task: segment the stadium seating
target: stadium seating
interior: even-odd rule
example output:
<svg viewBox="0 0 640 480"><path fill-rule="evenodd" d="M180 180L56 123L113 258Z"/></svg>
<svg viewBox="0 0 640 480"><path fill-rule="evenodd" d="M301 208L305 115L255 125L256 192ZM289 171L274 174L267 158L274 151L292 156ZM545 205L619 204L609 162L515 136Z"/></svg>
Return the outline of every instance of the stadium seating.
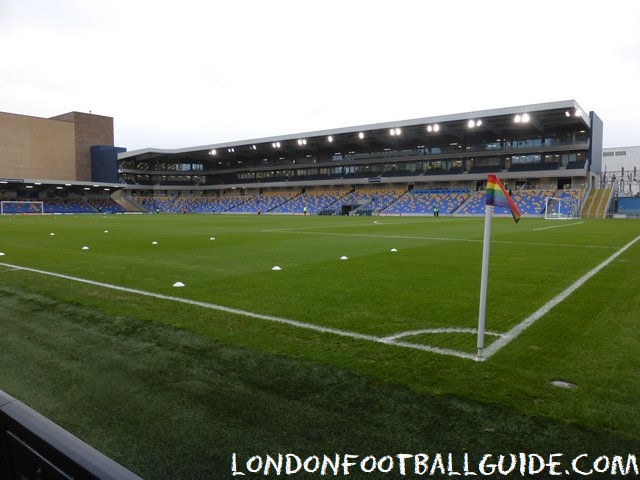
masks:
<svg viewBox="0 0 640 480"><path fill-rule="evenodd" d="M438 207L440 215L449 215L456 211L469 197L469 193L465 190L422 190L418 191L408 192L403 195L394 203L382 211L383 214L412 215L420 215L433 214L434 208Z"/></svg>
<svg viewBox="0 0 640 480"><path fill-rule="evenodd" d="M86 202L93 207L95 211L103 213L122 213L126 210L124 208L112 199L90 199Z"/></svg>
<svg viewBox="0 0 640 480"><path fill-rule="evenodd" d="M96 209L83 199L48 199L43 202L43 207L44 213L70 214L89 213L97 213Z"/></svg>
<svg viewBox="0 0 640 480"><path fill-rule="evenodd" d="M540 215L544 213L545 203L545 198L554 195L554 190L522 190L513 192L512 197L519 209L522 215ZM486 191L480 191L475 193L471 199L456 213L460 215L484 215L485 211ZM494 212L496 215L510 214L509 210L503 207L495 207Z"/></svg>
<svg viewBox="0 0 640 480"><path fill-rule="evenodd" d="M316 190L310 189L301 193L290 189L282 192L273 191L252 195L234 195L187 197L180 196L162 197L140 197L139 202L151 212L177 213L229 213L254 214L258 212L276 214L302 214L307 209L308 214L333 215L341 215L345 206L353 215L432 215L436 206L440 215L472 216L485 215L485 191L472 193L464 189L416 189L410 192L402 189L383 189L364 186L358 189ZM544 214L546 197L559 197L580 198L582 189L566 189L557 191L545 189L543 190L517 190L511 194L522 215L540 216ZM92 202L92 211L109 211L108 206L103 203ZM510 214L507 209L496 207L495 214ZM570 205L576 202L568 202L564 205Z"/></svg>

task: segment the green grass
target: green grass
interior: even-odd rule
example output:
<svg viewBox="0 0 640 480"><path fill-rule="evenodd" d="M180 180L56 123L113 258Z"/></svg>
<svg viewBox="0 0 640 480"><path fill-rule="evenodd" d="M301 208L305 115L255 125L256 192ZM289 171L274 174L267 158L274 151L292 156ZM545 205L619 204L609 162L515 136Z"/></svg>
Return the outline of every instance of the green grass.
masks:
<svg viewBox="0 0 640 480"><path fill-rule="evenodd" d="M374 455L427 452L509 453L635 453L640 445L637 313L640 301L640 243L634 245L490 359L480 362L325 333L0 266L0 387L145 478L226 478L230 473L230 457L285 453ZM151 215L147 216L57 216L0 218L0 262L367 335L384 336L412 330L477 327L483 219ZM486 329L505 333L638 235L638 223L623 220L566 222L493 218ZM405 337L407 342L475 353L476 335L445 333ZM554 378L572 382L578 387L565 391L549 384ZM183 289L171 287L177 280L187 284Z"/></svg>

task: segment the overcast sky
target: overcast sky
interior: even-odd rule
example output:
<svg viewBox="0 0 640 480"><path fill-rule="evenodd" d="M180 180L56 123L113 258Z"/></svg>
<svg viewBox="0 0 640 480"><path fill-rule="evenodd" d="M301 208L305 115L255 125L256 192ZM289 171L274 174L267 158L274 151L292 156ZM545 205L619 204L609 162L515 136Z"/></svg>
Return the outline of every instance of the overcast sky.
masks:
<svg viewBox="0 0 640 480"><path fill-rule="evenodd" d="M575 99L585 111L595 111L605 124L604 147L640 145L640 2L635 0L395 0L179 0L0 0L0 111L50 118L74 110L114 117L116 145L132 150L149 147L181 148L326 129L563 100Z"/></svg>

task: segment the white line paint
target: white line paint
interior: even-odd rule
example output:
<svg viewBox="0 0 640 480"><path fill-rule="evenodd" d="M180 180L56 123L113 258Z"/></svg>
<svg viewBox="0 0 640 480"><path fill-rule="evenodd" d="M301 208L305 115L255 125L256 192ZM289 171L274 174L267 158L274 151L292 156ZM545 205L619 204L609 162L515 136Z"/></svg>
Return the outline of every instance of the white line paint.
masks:
<svg viewBox="0 0 640 480"><path fill-rule="evenodd" d="M387 340L395 340L399 338L424 334L431 334L456 333L477 334L477 328L449 327L444 327L442 328L438 328L415 330L410 331L402 332L385 337L383 337ZM492 332L486 331L485 334L500 337L504 335L497 332Z"/></svg>
<svg viewBox="0 0 640 480"><path fill-rule="evenodd" d="M349 338L409 348L462 358L475 359L476 355L449 349L407 342L398 342L393 339L326 327L276 316L266 315L204 302L135 289L52 272L9 264L0 263L1 266L39 274L113 290L174 302L195 306L241 316L283 324L323 333L327 333Z"/></svg>
<svg viewBox="0 0 640 480"><path fill-rule="evenodd" d="M322 235L333 236L356 237L378 238L401 239L452 242L461 242L480 243L483 241L481 238L473 239L446 237L418 236L396 235L364 234L360 234L354 233L350 234L344 233L320 232L283 230L278 230L277 233L289 233L305 235ZM527 242L500 240L492 240L491 244L514 244L520 246L547 246L573 248L616 249L616 247L598 245L578 244L562 244L546 242ZM277 232L273 230L264 232Z"/></svg>
<svg viewBox="0 0 640 480"><path fill-rule="evenodd" d="M570 223L558 225L551 226L533 229L533 231L538 231L551 229L558 228L573 226L582 224L585 222L573 222L575 223Z"/></svg>
<svg viewBox="0 0 640 480"><path fill-rule="evenodd" d="M479 357L474 353L469 353L451 349L402 341L397 339L420 334L451 333L478 333L475 328L444 328L417 330L401 332L388 336L382 337L326 327L276 316L266 315L204 302L145 291L66 275L52 272L4 263L0 263L0 266L5 267L11 271L26 271L127 293L155 298L161 300L175 302L246 317L293 326L318 332L331 334L354 339L408 348L477 361L485 361L513 340L521 333L565 299L592 277L618 257L639 240L640 236L630 242L575 282L561 293L506 333L486 332L499 338L483 350L483 357Z"/></svg>
<svg viewBox="0 0 640 480"><path fill-rule="evenodd" d="M481 239L470 239L446 237L417 236L399 235L362 234L350 233L317 232L305 231L300 231L278 230L278 233L290 233L312 235L340 236L343 237L356 237L379 238L404 239L413 239L435 241L460 242L481 242Z"/></svg>
<svg viewBox="0 0 640 480"><path fill-rule="evenodd" d="M487 359L512 341L525 330L557 305L563 301L587 281L607 266L614 260L628 249L640 239L640 236L638 236L576 281L565 290L545 304L539 309L510 330L503 336L484 349L484 359Z"/></svg>

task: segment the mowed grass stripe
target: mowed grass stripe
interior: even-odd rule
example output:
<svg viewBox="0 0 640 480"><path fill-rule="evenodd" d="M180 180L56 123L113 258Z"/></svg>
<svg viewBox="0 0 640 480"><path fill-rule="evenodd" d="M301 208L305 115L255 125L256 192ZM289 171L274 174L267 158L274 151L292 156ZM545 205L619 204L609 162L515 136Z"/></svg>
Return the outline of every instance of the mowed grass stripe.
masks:
<svg viewBox="0 0 640 480"><path fill-rule="evenodd" d="M474 454L520 452L609 455L640 451L639 348L637 312L640 307L640 250L637 242L485 363L341 337L328 342L325 334L126 293L79 284L74 288L56 278L25 272L4 272L1 283L0 386L148 479L227 478L231 451L246 455L294 451L303 454L342 452L381 455L425 450ZM301 235L260 235L260 229L328 224L328 219L159 215L136 218L119 216L0 218L0 247L6 262L171 295L176 278L188 282L179 295L200 301L229 297L219 304L258 306L250 311L299 311L309 318L374 335L451 326L473 328L476 322L481 242L394 241L398 255L388 253L386 240L301 239ZM531 232L550 223L524 218L518 225L495 218L489 277L488 328L506 331L639 235L635 221L587 221L577 227ZM427 218L403 225L404 218L384 227L387 233L480 239L483 222L467 219L439 224ZM473 333L443 337L441 345L468 352L464 336L474 345ZM363 219L347 218L345 230L363 229ZM557 378L578 386L568 391L550 385ZM274 256L285 259L282 272L270 272ZM310 274L317 289L305 288ZM348 254L348 262L340 262L335 254ZM89 238L91 251L79 251ZM319 287L337 282L328 292Z"/></svg>
<svg viewBox="0 0 640 480"><path fill-rule="evenodd" d="M147 297L151 297L159 300L185 304L245 317L288 325L295 328L299 328L346 337L354 339L393 345L463 358L475 359L473 355L453 349L418 344L405 341L396 340L415 332L407 332L384 337L379 337L343 330L329 328L285 318L261 314L193 300L134 289L46 271L14 265L0 263L0 266L6 267L13 271L25 271L57 278L71 282L75 282ZM455 333L457 329L449 330L443 329L441 333ZM487 335L499 335L489 331ZM460 333L469 333L465 330Z"/></svg>
<svg viewBox="0 0 640 480"><path fill-rule="evenodd" d="M290 319L327 328L383 337L399 332L429 328L476 328L481 254L482 221L473 219L438 221L395 218L387 224L374 224L371 219L343 218L342 229L347 235L366 227L378 232L393 231L396 238L361 237L307 238L286 234L274 236L263 232L265 225L287 227L337 227L335 218L303 217L276 217L162 216L102 218L59 218L49 221L46 228L18 239L12 249L25 250L16 264L175 297L174 281L181 281L187 284L180 297L249 312ZM534 234L506 219L497 219L493 237L487 316L488 327L496 331L507 331L563 290L605 257L606 250L615 246L603 244L603 252L589 253L588 262L581 247L592 249L589 235L551 235L547 232ZM447 233L436 242L424 240L424 233ZM54 225L58 231L56 237L47 237ZM450 242L447 238L460 238L469 243ZM84 253L79 247L88 243L92 249ZM531 243L537 239L546 239L533 249ZM270 270L277 264L284 270L276 273ZM348 261L339 261L342 255L348 256ZM533 226L546 223L532 221ZM103 224L110 234L104 234Z"/></svg>
<svg viewBox="0 0 640 480"><path fill-rule="evenodd" d="M403 332L425 329L468 329L477 327L477 317L481 223L477 220L394 219L381 225L367 218L326 219L315 217L286 217L152 216L131 218L57 218L47 223L59 230L55 238L47 237L43 229L35 240L41 258L43 249L57 268L39 270L146 293L234 313L377 342ZM507 220L497 223L490 272L488 327L495 332L508 332L559 295L587 268L582 248L593 249L592 237L569 235L575 242L565 243L566 234L534 233ZM466 343L454 350L425 335L397 343L454 354L473 350ZM344 232L329 234L337 238L300 241L286 229L302 232L301 228L321 229L340 229ZM454 233L458 236L411 235L417 231ZM171 287L176 280L188 284L178 297ZM91 251L81 253L78 244L91 244ZM274 263L283 267L283 272L271 272ZM361 233L364 227L378 231L371 235ZM393 243L383 231L394 231ZM452 242L451 238L475 244L467 245ZM614 245L601 244L602 254ZM109 226L108 230L96 227L97 221ZM348 254L349 261L339 261L341 254ZM263 231L282 233L275 238ZM398 246L398 253L390 253L391 246ZM76 243L70 252L70 238ZM264 229L265 224L281 227ZM530 221L534 228L542 222Z"/></svg>

